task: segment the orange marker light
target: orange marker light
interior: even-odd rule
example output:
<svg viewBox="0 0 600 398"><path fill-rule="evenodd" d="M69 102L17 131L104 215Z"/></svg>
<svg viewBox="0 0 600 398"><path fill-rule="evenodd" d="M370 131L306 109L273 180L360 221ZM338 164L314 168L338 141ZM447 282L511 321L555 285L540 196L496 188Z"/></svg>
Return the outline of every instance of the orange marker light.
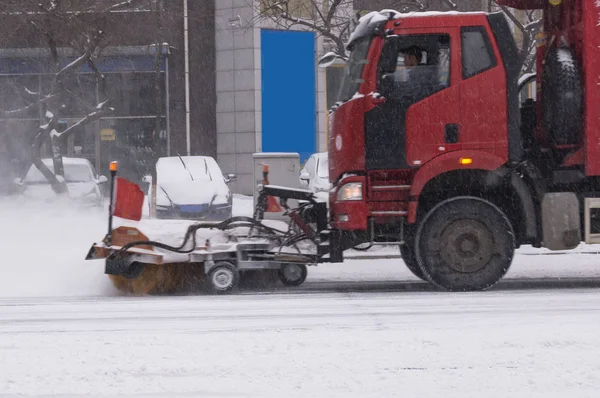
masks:
<svg viewBox="0 0 600 398"><path fill-rule="evenodd" d="M118 169L118 163L117 161L113 161L112 163L111 161L109 168L110 166L110 171L115 171L115 173Z"/></svg>
<svg viewBox="0 0 600 398"><path fill-rule="evenodd" d="M467 165L472 164L473 161L472 158L460 158L459 161L460 164L463 165Z"/></svg>

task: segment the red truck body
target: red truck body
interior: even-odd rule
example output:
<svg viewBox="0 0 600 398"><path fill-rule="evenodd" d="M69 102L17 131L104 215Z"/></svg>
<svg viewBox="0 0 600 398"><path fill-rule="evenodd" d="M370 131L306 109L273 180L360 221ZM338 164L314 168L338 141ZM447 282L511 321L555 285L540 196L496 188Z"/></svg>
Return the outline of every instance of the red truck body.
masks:
<svg viewBox="0 0 600 398"><path fill-rule="evenodd" d="M543 9L543 33L537 38L537 100L520 103L519 80L521 73L520 54L507 19L502 13L446 13L430 12L403 14L385 11L364 16L350 39L347 72L338 102L330 112L329 162L330 172L329 229L324 236L330 256L325 261L342 261L344 250L364 243L399 242L406 263L415 275L448 289L465 290L488 288L505 273L512 260L512 247L528 244L558 250L575 248L582 240L593 243L600 231L595 222L600 190L600 113L595 110L600 104L600 7L595 0L546 1L501 0L501 4L519 9ZM398 87L399 68L410 47L416 44L424 51L422 66L436 68L431 91L421 98L405 97ZM497 219L501 230L493 225L484 226L486 219ZM447 226L437 220L450 214ZM471 264L472 272L460 268L462 264Z"/></svg>
<svg viewBox="0 0 600 398"><path fill-rule="evenodd" d="M365 155L365 114L381 104L382 100L371 94L377 92L377 65L384 41L384 37L375 37L369 49L369 62L361 75L365 83L360 86L357 98L340 105L332 114L332 132L329 145L330 167L330 179L336 186L344 182L363 181L365 201L352 203L336 201L334 191L330 202L333 214L352 214L348 221L343 223L333 219L334 228L362 230L367 228L367 219L372 216L377 221L385 222L391 218L408 216L409 222L415 222L417 200L426 183L439 174L457 169L474 169L495 170L508 161L507 97L497 93L507 93L504 64L499 63L493 68L473 78L465 80L460 76L461 58L459 39L460 26L486 26L489 36L493 35L485 13L445 14L436 14L429 16L415 15L402 20L402 25L395 29L393 20L387 23L385 29L393 29L396 35L444 33L451 34L451 47L457 50L451 55L450 87L411 106L406 115L406 159L408 168L367 170ZM447 143L444 136L444 127L447 123L460 125L461 141L456 143ZM460 158L469 158L473 161L468 164L460 164ZM503 57L495 47L494 53L498 61ZM361 177L353 176L343 177L357 172L362 173Z"/></svg>

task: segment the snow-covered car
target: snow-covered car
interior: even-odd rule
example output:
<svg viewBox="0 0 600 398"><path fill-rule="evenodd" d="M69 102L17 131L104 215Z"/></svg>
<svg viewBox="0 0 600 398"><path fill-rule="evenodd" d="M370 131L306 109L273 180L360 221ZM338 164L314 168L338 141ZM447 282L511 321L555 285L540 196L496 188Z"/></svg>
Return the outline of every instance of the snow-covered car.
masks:
<svg viewBox="0 0 600 398"><path fill-rule="evenodd" d="M82 158L71 158L63 157L63 164L65 181L68 189L68 194L70 198L75 200L79 203L87 205L101 206L103 198L103 190L101 186L109 180L106 177L97 175L93 166L89 160ZM49 182L36 166L32 165L21 183L22 187L22 194L27 197L33 199L39 199L51 202L57 198ZM52 158L41 159L44 164L50 171L54 173L54 167Z"/></svg>
<svg viewBox="0 0 600 398"><path fill-rule="evenodd" d="M311 191L320 196L327 198L327 196L331 186L329 180L328 152L319 152L321 153L316 153L310 156L300 173L300 179L302 187Z"/></svg>
<svg viewBox="0 0 600 398"><path fill-rule="evenodd" d="M219 221L232 217L232 194L227 184L237 179L235 175L229 174L226 178L214 158L207 156L175 156L159 158L156 164L156 218L172 218L196 220ZM148 191L149 204L151 205L152 196L152 176L145 176L143 181L150 184Z"/></svg>

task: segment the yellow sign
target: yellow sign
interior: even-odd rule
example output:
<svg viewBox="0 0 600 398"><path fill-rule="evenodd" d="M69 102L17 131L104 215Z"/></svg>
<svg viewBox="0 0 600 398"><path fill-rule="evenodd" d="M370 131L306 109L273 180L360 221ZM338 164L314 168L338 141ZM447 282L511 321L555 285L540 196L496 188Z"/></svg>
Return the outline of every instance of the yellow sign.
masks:
<svg viewBox="0 0 600 398"><path fill-rule="evenodd" d="M116 138L116 134L115 130L111 129L103 129L101 130L100 131L100 137L102 141L114 141Z"/></svg>
<svg viewBox="0 0 600 398"><path fill-rule="evenodd" d="M553 6L557 6L561 4L562 2L562 0L549 0L549 3Z"/></svg>

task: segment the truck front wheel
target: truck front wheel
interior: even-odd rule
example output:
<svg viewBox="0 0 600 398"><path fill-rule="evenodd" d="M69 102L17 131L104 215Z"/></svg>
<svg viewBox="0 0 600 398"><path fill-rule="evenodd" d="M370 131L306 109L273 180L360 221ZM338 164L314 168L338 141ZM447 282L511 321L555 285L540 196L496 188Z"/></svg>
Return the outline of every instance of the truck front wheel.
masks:
<svg viewBox="0 0 600 398"><path fill-rule="evenodd" d="M418 229L415 244L415 253L418 266L427 280L438 287L452 291L477 291L486 289L497 283L507 272L513 259L515 248L515 238L512 226L505 214L491 202L475 197L456 197L441 202L428 212Z"/></svg>
<svg viewBox="0 0 600 398"><path fill-rule="evenodd" d="M417 262L415 252L415 243L414 234L411 232L407 232L404 244L400 244L400 250L402 259L407 267L411 272L415 276L423 281L427 281L422 272Z"/></svg>

